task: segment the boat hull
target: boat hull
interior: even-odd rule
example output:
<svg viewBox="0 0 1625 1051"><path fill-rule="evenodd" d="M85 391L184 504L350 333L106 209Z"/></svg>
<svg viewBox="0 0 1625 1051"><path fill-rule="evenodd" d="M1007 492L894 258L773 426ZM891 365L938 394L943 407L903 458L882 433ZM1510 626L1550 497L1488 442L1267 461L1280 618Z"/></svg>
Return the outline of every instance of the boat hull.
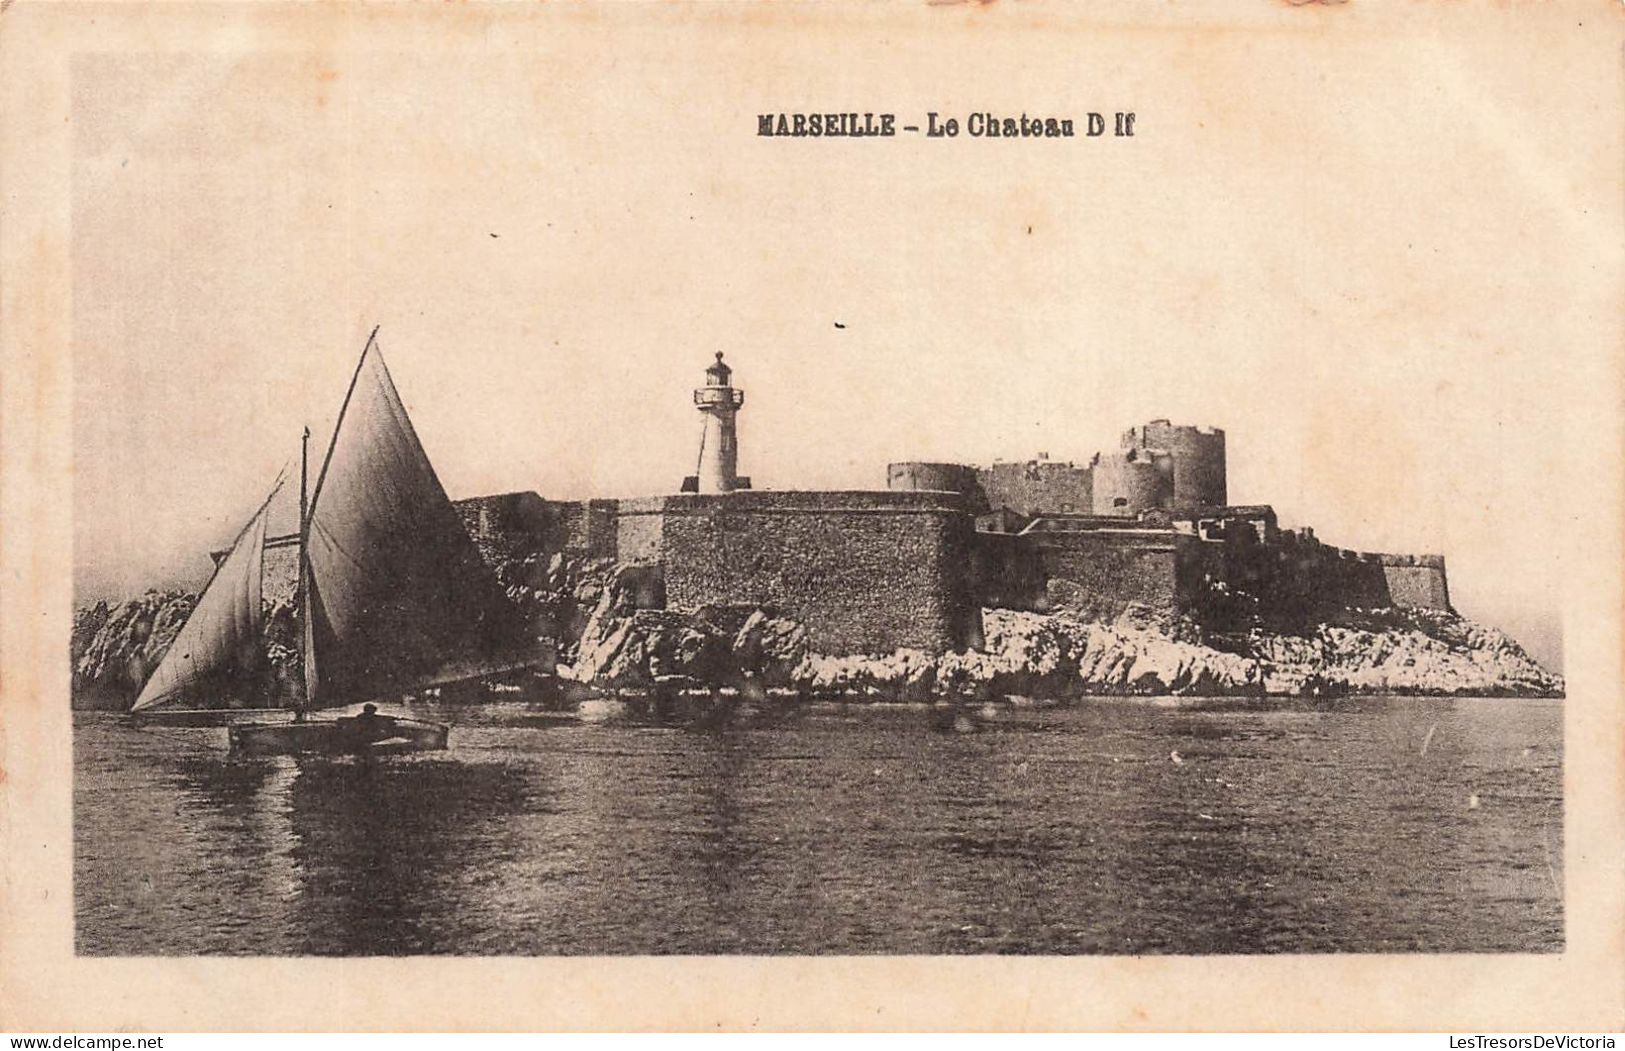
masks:
<svg viewBox="0 0 1625 1051"><path fill-rule="evenodd" d="M364 729L353 720L315 720L277 724L237 725L229 728L231 751L251 755L313 754L374 756L448 749L449 729L447 725L397 717L386 728Z"/></svg>
<svg viewBox="0 0 1625 1051"><path fill-rule="evenodd" d="M292 713L289 709L273 708L245 708L241 709L198 709L150 710L127 713L126 720L134 726L201 727L231 726L241 723L267 723L282 719L291 719Z"/></svg>

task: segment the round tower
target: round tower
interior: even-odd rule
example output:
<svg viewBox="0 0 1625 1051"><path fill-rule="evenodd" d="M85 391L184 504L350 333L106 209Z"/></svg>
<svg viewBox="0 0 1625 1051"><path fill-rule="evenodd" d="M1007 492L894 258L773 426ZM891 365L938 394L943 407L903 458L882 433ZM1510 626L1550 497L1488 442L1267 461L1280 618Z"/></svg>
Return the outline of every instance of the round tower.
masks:
<svg viewBox="0 0 1625 1051"><path fill-rule="evenodd" d="M1171 500L1169 457L1159 452L1132 449L1099 454L1091 461L1093 510L1096 515L1123 517L1135 517L1142 511L1168 508Z"/></svg>
<svg viewBox="0 0 1625 1051"><path fill-rule="evenodd" d="M983 488L976 468L967 465L937 462L897 462L888 464L887 489L894 491L942 491L958 493L965 497L967 508L974 514L986 514L990 509L988 498Z"/></svg>
<svg viewBox="0 0 1625 1051"><path fill-rule="evenodd" d="M1172 510L1188 510L1202 507L1227 506L1225 432L1217 428L1175 425L1164 419L1152 421L1124 432L1121 445L1126 450L1165 451L1171 459L1172 489Z"/></svg>
<svg viewBox="0 0 1625 1051"><path fill-rule="evenodd" d="M731 385L732 369L723 362L723 352L716 352L714 363L705 370L706 383L694 391L694 403L704 420L697 471L697 491L701 493L725 493L741 487L737 470L737 443L736 416L744 401L744 393Z"/></svg>

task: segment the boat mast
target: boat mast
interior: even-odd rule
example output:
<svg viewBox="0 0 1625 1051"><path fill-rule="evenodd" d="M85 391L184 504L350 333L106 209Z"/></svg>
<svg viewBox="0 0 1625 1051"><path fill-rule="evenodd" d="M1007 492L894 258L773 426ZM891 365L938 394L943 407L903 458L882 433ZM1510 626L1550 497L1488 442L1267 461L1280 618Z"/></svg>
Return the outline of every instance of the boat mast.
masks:
<svg viewBox="0 0 1625 1051"><path fill-rule="evenodd" d="M308 598L309 594L308 577L309 571L308 548L308 447L310 432L307 425L302 431L298 543L298 569L295 600L300 636L301 664L296 719L302 719L310 704L306 688L308 681L304 673L304 662L310 658L304 645L309 636L306 626L309 620Z"/></svg>
<svg viewBox="0 0 1625 1051"><path fill-rule="evenodd" d="M308 467L308 427L302 447L301 485L300 578L303 593L302 606L303 680L301 693L303 702L295 717L302 720L306 710L312 706L310 669L313 658L312 583L310 578L309 535L316 502L319 498L335 451L341 429L368 354L374 344L380 326L375 326L362 350L335 422L332 436L315 483L314 491L307 498L304 485Z"/></svg>

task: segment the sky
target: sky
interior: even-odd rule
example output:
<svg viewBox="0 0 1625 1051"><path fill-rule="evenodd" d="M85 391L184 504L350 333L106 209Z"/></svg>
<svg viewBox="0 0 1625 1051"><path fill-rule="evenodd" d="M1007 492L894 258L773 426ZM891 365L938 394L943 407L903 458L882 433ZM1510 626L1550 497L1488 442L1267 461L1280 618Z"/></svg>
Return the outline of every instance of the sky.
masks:
<svg viewBox="0 0 1625 1051"><path fill-rule="evenodd" d="M645 9L554 11L421 47L348 37L297 50L81 55L74 64L72 217L76 594L83 600L205 578L208 549L229 542L311 427L318 452L372 326L425 446L453 498L528 488L553 499L669 492L693 469L700 424L689 395L715 351L724 351L745 396L739 468L765 488L882 488L892 460L1085 459L1131 425L1158 417L1226 429L1232 502L1264 503L1338 547L1445 554L1458 609L1511 631L1556 664L1570 486L1587 436L1565 412L1593 378L1574 364L1611 337L1614 305L1596 294L1595 259L1612 257L1606 150L1591 152L1558 115L1594 104L1583 83L1540 75L1550 61L1507 41L1365 33L1062 33L992 16L969 38L965 21L819 20L795 27L731 12L656 15ZM1137 113L1133 139L773 139L756 136L757 112L854 109L924 115Z"/></svg>

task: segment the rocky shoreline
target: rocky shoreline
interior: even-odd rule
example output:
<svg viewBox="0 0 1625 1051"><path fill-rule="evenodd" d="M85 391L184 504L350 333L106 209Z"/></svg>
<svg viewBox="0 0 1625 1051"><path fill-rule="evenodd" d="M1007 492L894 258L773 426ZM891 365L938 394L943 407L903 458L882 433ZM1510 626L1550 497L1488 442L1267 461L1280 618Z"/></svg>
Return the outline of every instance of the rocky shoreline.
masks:
<svg viewBox="0 0 1625 1051"><path fill-rule="evenodd" d="M1292 634L1254 629L1244 634L1204 632L1198 625L1133 607L1112 623L1088 623L1059 616L1002 609L983 610L983 648L937 655L908 649L886 654L832 656L811 652L802 625L764 608L720 607L684 614L658 608L658 584L648 567L556 557L503 568L510 598L529 615L536 632L556 640L559 678L601 691L640 691L671 684L726 688L747 682L804 696L920 701L1011 695L1054 701L1099 695L1324 696L1359 693L1453 696L1561 696L1565 685L1506 635L1449 612L1392 609L1352 611ZM123 603L97 603L76 612L72 640L73 699L75 708L123 709L168 647L196 600L184 591L151 592ZM267 648L273 668L293 662L285 609L268 617Z"/></svg>

